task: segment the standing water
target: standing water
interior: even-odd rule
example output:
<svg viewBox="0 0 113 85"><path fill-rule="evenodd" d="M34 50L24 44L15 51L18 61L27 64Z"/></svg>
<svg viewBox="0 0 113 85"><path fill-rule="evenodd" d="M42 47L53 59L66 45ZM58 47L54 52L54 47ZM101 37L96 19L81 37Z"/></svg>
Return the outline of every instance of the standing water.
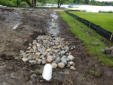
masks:
<svg viewBox="0 0 113 85"><path fill-rule="evenodd" d="M57 20L58 22L58 16L56 12L54 12L50 14L51 18L49 22L49 26L47 30L48 32L49 33L55 36L57 36L59 33L59 26Z"/></svg>

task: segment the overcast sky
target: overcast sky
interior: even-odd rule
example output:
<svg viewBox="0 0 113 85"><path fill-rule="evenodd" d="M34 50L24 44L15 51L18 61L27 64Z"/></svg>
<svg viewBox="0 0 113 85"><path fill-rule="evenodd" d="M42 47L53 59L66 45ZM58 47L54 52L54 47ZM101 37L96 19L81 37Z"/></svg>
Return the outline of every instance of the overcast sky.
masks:
<svg viewBox="0 0 113 85"><path fill-rule="evenodd" d="M98 1L105 1L109 2L113 1L113 0L95 0Z"/></svg>

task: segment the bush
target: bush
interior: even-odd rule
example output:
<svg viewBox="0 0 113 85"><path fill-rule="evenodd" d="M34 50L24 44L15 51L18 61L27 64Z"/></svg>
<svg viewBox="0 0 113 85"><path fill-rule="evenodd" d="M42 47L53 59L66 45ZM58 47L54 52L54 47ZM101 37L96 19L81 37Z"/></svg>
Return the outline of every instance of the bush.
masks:
<svg viewBox="0 0 113 85"><path fill-rule="evenodd" d="M29 5L25 2L21 2L19 6L22 7L27 7Z"/></svg>
<svg viewBox="0 0 113 85"><path fill-rule="evenodd" d="M11 1L13 0L0 0L0 4L6 6L16 6L16 0Z"/></svg>

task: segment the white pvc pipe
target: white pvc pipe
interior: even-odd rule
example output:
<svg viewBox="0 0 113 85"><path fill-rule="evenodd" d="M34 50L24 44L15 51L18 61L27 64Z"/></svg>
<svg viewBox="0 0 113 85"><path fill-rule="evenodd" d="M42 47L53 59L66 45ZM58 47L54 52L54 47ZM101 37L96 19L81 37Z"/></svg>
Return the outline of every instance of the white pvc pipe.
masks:
<svg viewBox="0 0 113 85"><path fill-rule="evenodd" d="M52 65L50 64L46 64L44 67L42 75L43 79L47 80L45 81L50 81L52 77Z"/></svg>

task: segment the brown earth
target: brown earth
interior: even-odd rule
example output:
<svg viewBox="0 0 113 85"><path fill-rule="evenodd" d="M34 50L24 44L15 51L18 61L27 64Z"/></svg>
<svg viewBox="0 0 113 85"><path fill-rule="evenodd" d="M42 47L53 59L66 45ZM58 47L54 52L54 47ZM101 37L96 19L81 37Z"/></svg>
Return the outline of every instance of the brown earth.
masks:
<svg viewBox="0 0 113 85"><path fill-rule="evenodd" d="M11 8L0 8L0 85L113 85L113 68L111 67L104 66L98 61L97 56L92 56L87 53L86 48L86 47L82 41L75 36L69 31L69 26L65 23L67 22L63 21L61 17L59 17L58 22L60 28L59 32L60 30L59 36L63 37L67 41L71 42L70 46L75 45L76 46L74 50L70 50L75 57L76 68L76 72L69 69L62 69L64 70L59 69L55 69L53 73L53 77L51 81L49 82L43 80L41 76L43 66L34 65L30 65L27 63L22 62L20 58L20 50L25 50L27 47L29 43L30 43L39 35L47 34L48 20L51 18L50 15L53 11L48 9L23 9L15 8L17 9ZM21 23L14 31L13 27L17 22L21 22Z"/></svg>

